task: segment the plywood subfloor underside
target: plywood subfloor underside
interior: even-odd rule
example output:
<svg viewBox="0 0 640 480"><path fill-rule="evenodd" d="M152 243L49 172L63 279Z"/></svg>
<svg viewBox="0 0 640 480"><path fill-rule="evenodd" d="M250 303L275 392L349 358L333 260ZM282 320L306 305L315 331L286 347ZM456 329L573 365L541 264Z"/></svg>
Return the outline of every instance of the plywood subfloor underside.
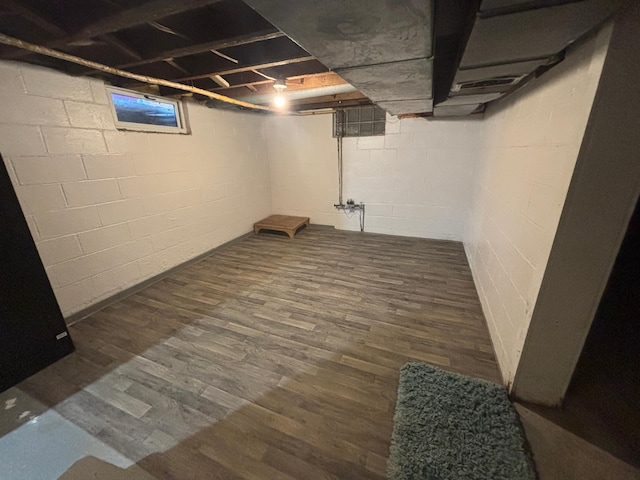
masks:
<svg viewBox="0 0 640 480"><path fill-rule="evenodd" d="M384 479L399 371L404 362L422 360L455 371L497 381L498 372L481 310L462 246L458 243L356 233L311 226L299 233L295 243L278 236L252 236L220 249L215 254L98 313L70 328L78 351L18 387L128 457L159 479Z"/></svg>

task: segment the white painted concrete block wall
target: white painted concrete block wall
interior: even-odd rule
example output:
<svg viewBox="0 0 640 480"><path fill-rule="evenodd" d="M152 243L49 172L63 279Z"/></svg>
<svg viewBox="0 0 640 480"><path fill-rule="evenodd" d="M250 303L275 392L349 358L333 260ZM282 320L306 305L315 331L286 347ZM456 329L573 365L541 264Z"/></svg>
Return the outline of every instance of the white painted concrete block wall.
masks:
<svg viewBox="0 0 640 480"><path fill-rule="evenodd" d="M476 155L472 203L464 239L466 250L505 382L509 383L513 380L543 277L601 72L611 30L605 29L597 37L570 51L564 62L534 81L502 104L488 110L482 123L477 124L479 142Z"/></svg>
<svg viewBox="0 0 640 480"><path fill-rule="evenodd" d="M273 213L310 217L311 223L327 225L337 225L341 218L333 207L338 200L337 143L332 137L332 115L316 115L303 117L283 116L275 116L267 119L265 124L271 180L272 205Z"/></svg>
<svg viewBox="0 0 640 480"><path fill-rule="evenodd" d="M423 118L398 120L397 117L387 116L386 133L383 137L344 138L344 196L366 204L366 231L397 235L441 239L461 240L469 204L474 158L474 147L477 143L477 119L447 119L428 120ZM352 223L340 226L358 227Z"/></svg>
<svg viewBox="0 0 640 480"><path fill-rule="evenodd" d="M251 230L252 223L272 212L268 165L261 117L238 113L214 111L190 102L187 106L192 135L178 135L119 131L115 129L102 81L71 77L47 69L8 62L0 62L0 150L8 167L20 201L63 313L68 315L183 262Z"/></svg>
<svg viewBox="0 0 640 480"><path fill-rule="evenodd" d="M343 143L343 156L344 202L349 198L366 204L365 231L410 236L461 240L469 204L475 148L478 141L478 129L474 126L479 120L448 120L428 121L424 119L399 120L388 115L385 136L354 138L344 138ZM336 226L343 229L359 230L358 215L349 218L332 207L338 200L337 144L332 135L332 115L319 115L307 117L278 117L267 120L267 129L274 213L310 216L311 222Z"/></svg>

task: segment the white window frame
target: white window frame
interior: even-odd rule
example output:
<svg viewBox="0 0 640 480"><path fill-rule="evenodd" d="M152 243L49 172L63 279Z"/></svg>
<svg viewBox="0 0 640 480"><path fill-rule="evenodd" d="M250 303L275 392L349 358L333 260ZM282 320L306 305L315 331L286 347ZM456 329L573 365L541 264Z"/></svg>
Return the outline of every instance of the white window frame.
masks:
<svg viewBox="0 0 640 480"><path fill-rule="evenodd" d="M106 89L108 94L109 102L116 128L122 130L163 133L184 134L189 134L186 122L183 106L181 101L146 94L116 87L107 86ZM154 125L131 122L119 121L111 93L115 93L125 95L131 97L155 101L160 103L173 105L177 116L177 127L171 126Z"/></svg>

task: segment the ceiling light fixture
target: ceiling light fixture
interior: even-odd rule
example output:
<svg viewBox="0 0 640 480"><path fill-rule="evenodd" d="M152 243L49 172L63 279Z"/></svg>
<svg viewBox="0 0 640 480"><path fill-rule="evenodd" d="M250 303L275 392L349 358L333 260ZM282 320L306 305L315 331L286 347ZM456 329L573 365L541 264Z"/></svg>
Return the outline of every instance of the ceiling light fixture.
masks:
<svg viewBox="0 0 640 480"><path fill-rule="evenodd" d="M284 79L280 78L274 82L273 88L279 93L282 93L287 87Z"/></svg>
<svg viewBox="0 0 640 480"><path fill-rule="evenodd" d="M282 109L286 106L287 102L285 96L284 98L283 92L286 88L286 83L284 79L280 78L274 82L273 88L278 92L274 98L274 104L278 109Z"/></svg>
<svg viewBox="0 0 640 480"><path fill-rule="evenodd" d="M277 108L281 109L285 107L287 103L287 102L285 98L282 94L277 94L274 98L274 104Z"/></svg>

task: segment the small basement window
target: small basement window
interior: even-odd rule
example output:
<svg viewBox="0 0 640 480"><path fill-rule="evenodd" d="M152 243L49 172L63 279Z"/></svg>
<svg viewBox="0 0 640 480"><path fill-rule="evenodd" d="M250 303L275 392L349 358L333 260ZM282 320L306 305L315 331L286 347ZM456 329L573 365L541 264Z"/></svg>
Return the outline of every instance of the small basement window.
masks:
<svg viewBox="0 0 640 480"><path fill-rule="evenodd" d="M345 108L334 112L334 128L333 137L351 137L385 135L386 113L384 109L374 105L368 105L362 106Z"/></svg>
<svg viewBox="0 0 640 480"><path fill-rule="evenodd" d="M116 129L168 133L178 133L185 134L187 131L183 109L180 101L155 96L113 87L106 87L109 94L110 102L115 121Z"/></svg>

